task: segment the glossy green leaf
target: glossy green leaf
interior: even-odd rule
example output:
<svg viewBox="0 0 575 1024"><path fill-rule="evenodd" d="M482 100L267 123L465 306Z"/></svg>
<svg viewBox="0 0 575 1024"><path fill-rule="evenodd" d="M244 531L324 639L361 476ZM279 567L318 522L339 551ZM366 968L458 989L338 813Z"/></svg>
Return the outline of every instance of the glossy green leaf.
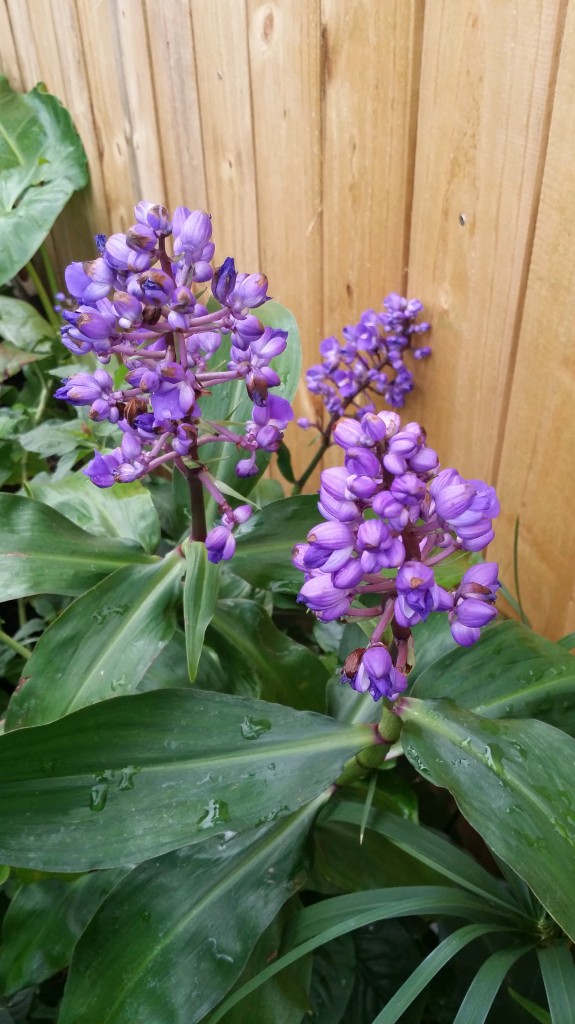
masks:
<svg viewBox="0 0 575 1024"><path fill-rule="evenodd" d="M220 566L209 562L205 545L197 541L186 544L186 575L184 589L184 614L187 660L189 678L192 683L196 680L198 666L203 647L205 632L214 614L218 592L220 573Z"/></svg>
<svg viewBox="0 0 575 1024"><path fill-rule="evenodd" d="M532 948L532 946L522 946L514 948L501 950L493 954L482 964L469 988L456 1016L454 1024L469 1024L470 1020L477 1024L484 1024L498 991L510 969L516 961Z"/></svg>
<svg viewBox="0 0 575 1024"><path fill-rule="evenodd" d="M384 1009L375 1019L373 1024L396 1024L405 1011L443 967L448 962L471 942L485 935L501 931L497 926L469 924L457 930L440 943L425 959L389 1001ZM474 1018L474 1024L480 1024L481 1018ZM465 1018L468 1022L473 1018Z"/></svg>
<svg viewBox="0 0 575 1024"><path fill-rule="evenodd" d="M115 538L93 537L59 513L36 501L4 492L0 496L0 519L2 526L0 537L0 588L3 601L26 596L45 593L72 595L79 594L122 566L153 561L137 544Z"/></svg>
<svg viewBox="0 0 575 1024"><path fill-rule="evenodd" d="M76 942L96 910L110 891L124 877L125 869L118 869L91 873L69 881L49 878L21 887L11 902L3 921L0 955L0 987L4 993L9 994L25 987L35 985L66 967L70 961Z"/></svg>
<svg viewBox="0 0 575 1024"><path fill-rule="evenodd" d="M83 473L74 473L54 482L34 479L28 486L31 496L38 501L58 511L78 526L90 533L99 536L124 538L136 541L149 553L154 553L160 540L160 524L149 491L139 480L129 483L118 483L109 488L97 488Z"/></svg>
<svg viewBox="0 0 575 1024"><path fill-rule="evenodd" d="M285 704L299 709L321 711L325 708L325 686L328 674L322 662L312 651L291 639L277 628L263 607L254 601L235 598L218 602L208 633L208 641L217 653L223 669L229 675L234 692Z"/></svg>
<svg viewBox="0 0 575 1024"><path fill-rule="evenodd" d="M481 896L503 909L520 912L499 882L470 856L442 835L417 823L372 805L368 821L368 832L376 833L404 856L416 861L432 873ZM356 827L358 836L362 813L361 803L340 798L331 802L322 813L318 821L318 826L344 824Z"/></svg>
<svg viewBox="0 0 575 1024"><path fill-rule="evenodd" d="M509 620L500 622L485 631L477 644L470 648L463 648L446 641L447 623L442 623L430 645L436 654L443 652L423 669L415 663L419 669L412 694L420 698L451 697L460 705L488 718L533 717L539 718L571 734L575 733L575 658L558 645L538 635L521 623ZM424 657L430 659L434 656L426 653L425 641L430 639L428 631L423 643Z"/></svg>
<svg viewBox="0 0 575 1024"><path fill-rule="evenodd" d="M572 952L567 943L563 942L556 942L545 947L539 947L537 951L546 991L551 1017L553 1024L575 1024L575 967Z"/></svg>
<svg viewBox="0 0 575 1024"><path fill-rule="evenodd" d="M38 249L73 192L87 184L86 156L69 114L56 97L49 94L41 83L27 94L19 94L11 89L6 77L0 75L0 284L7 282L27 263Z"/></svg>
<svg viewBox="0 0 575 1024"><path fill-rule="evenodd" d="M238 1003L225 1014L224 1024L271 1024L301 1024L309 1007L309 989L311 977L312 959L310 955L295 962L274 976L259 989L256 1001L249 998ZM292 905L298 901L296 897L287 902L258 940L242 973L234 986L238 988L256 976L265 966L276 958L280 947L285 923L292 911Z"/></svg>
<svg viewBox="0 0 575 1024"><path fill-rule="evenodd" d="M99 1024L131 1024L139 1020L163 1024L195 1024L218 1002L238 978L257 940L283 904L303 883L303 846L317 805L312 804L281 822L240 835L230 832L199 847L186 847L141 865L129 874L100 909L77 946L60 1015L60 1024L72 1024L81 1019L97 1020Z"/></svg>
<svg viewBox="0 0 575 1024"><path fill-rule="evenodd" d="M323 946L315 952L313 959L313 970L310 990L308 1015L315 1024L345 1024L347 1003L352 991L355 979L360 973L358 966L353 938L349 935L344 935ZM297 1024L301 1024L305 1017L301 1017ZM267 984L273 983L272 978Z"/></svg>
<svg viewBox="0 0 575 1024"><path fill-rule="evenodd" d="M317 497L309 495L288 498L269 504L249 519L236 534L236 550L233 561L233 571L257 587L297 592L304 583L304 574L291 565L291 552L294 545L305 541L308 532L321 519L317 510Z"/></svg>
<svg viewBox="0 0 575 1024"><path fill-rule="evenodd" d="M434 918L443 916L485 921L489 914L486 904L475 895L439 886L409 886L337 896L305 908L294 920L285 941L288 950L255 978L225 1000L210 1018L210 1024L219 1024L228 1010L289 964L329 941L375 921L415 915L425 915ZM500 924L481 924L479 934L486 934L491 931L506 931Z"/></svg>
<svg viewBox="0 0 575 1024"><path fill-rule="evenodd" d="M575 938L575 905L571 896L575 883L575 816L573 805L575 786L575 740L545 723L534 720L489 721L457 707L450 701L421 701L405 697L402 710L403 721L402 742L406 755L419 772L435 784L449 789L463 814L498 856L508 863L525 880L541 902L567 933Z"/></svg>
<svg viewBox="0 0 575 1024"><path fill-rule="evenodd" d="M6 730L51 722L81 708L112 697L134 692L146 671L173 635L176 625L176 606L180 597L180 580L184 570L183 561L177 552L167 558L149 566L128 566L115 572L74 602L53 622L40 639L25 667L25 675L10 702L6 718Z"/></svg>
<svg viewBox="0 0 575 1024"><path fill-rule="evenodd" d="M224 831L244 829L283 817L318 796L337 778L346 759L373 742L373 730L364 726L342 726L329 718L257 701L190 690L163 690L101 702L31 731L23 728L0 736L0 860L21 866L70 871L135 863Z"/></svg>

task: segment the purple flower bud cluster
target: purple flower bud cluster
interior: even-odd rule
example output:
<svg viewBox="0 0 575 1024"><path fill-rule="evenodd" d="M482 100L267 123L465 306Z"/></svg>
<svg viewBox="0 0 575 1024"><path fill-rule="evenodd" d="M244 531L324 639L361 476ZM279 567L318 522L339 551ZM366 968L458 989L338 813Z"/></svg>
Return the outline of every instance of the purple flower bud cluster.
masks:
<svg viewBox="0 0 575 1024"><path fill-rule="evenodd" d="M344 451L344 465L322 471L318 508L325 520L309 532L307 542L294 547L293 564L306 574L298 598L324 622L344 617L378 619L368 646L352 652L344 665L342 678L358 691L369 691L375 701L383 696L394 700L407 686L407 675L414 660L411 628L437 610L447 612L454 640L467 647L478 640L481 628L496 616L494 604L498 588L498 566L494 563L478 564L466 571L458 587L449 590L437 584L433 568L457 550L480 551L493 539L492 519L500 513L495 489L479 480L467 480L451 468L440 471L437 453L426 444L425 430L413 421L402 428L396 412L366 413L360 421L345 416L336 423L332 437Z"/></svg>
<svg viewBox="0 0 575 1024"><path fill-rule="evenodd" d="M343 328L344 343L332 336L323 340L320 345L323 362L308 369L306 380L309 391L321 397L331 418L337 418L346 413L360 419L367 412L373 412L375 407L369 399L360 401L370 395L382 396L388 405L394 408L403 408L406 396L414 387L413 373L404 364L405 353L409 350L418 361L431 354L430 346L412 347L415 337L429 330L429 323L416 321L423 310L422 303L414 299L410 301L392 292L383 302L383 312L365 311L357 324ZM312 425L309 420L301 419L298 424L305 429ZM314 424L318 429L322 429L320 424Z"/></svg>
<svg viewBox="0 0 575 1024"><path fill-rule="evenodd" d="M90 418L118 424L122 441L112 452L97 453L83 471L99 488L135 480L165 464L172 464L186 474L192 463L204 487L216 499L223 522L211 531L206 542L211 561L229 558L233 550L232 528L249 516L249 505L233 511L201 461L202 445L215 442L231 444L244 456L235 467L239 477L257 473L255 458L258 450L277 451L285 428L294 415L288 401L268 393L281 382L270 362L287 348L287 332L263 325L251 311L268 301L266 276L237 272L231 256L213 270L212 220L206 211L179 206L171 216L164 206L142 201L135 208L135 222L124 235L96 236L98 258L68 265L65 276L67 288L76 301L76 309L60 307L65 324L61 331L63 344L75 355L92 354L105 366L116 355L125 368L114 376L102 369L65 378L55 396L77 406L90 406ZM201 399L216 386L243 379L254 410L242 433L202 417ZM227 365L213 367L212 358L219 349L223 333L231 336L231 350ZM206 286L210 281L213 301L205 305Z"/></svg>

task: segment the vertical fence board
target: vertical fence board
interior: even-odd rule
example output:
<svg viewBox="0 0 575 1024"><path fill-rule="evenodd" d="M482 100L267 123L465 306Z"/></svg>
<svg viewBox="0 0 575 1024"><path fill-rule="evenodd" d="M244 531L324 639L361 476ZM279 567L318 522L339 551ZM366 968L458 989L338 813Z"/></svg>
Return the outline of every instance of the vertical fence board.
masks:
<svg viewBox="0 0 575 1024"><path fill-rule="evenodd" d="M233 254L239 271L252 272L258 269L259 258L253 130L245 1L241 0L192 0L192 20L197 64L202 134L204 142L208 208L213 216L218 259Z"/></svg>
<svg viewBox="0 0 575 1024"><path fill-rule="evenodd" d="M414 154L420 43L423 5L419 0L374 4L369 0L344 5L337 0L323 0L324 90L324 162L323 187L324 269L324 334L338 333L345 324L356 322L365 307L380 308L384 293L403 287Z"/></svg>
<svg viewBox="0 0 575 1024"><path fill-rule="evenodd" d="M317 361L317 347L321 334L321 123L320 96L320 19L319 0L292 0L288 11L285 4L250 0L248 7L251 80L252 80L261 269L269 276L271 294L294 312L301 332L305 366ZM310 458L309 437L294 426L288 438L296 473L303 471ZM301 385L294 407L298 416L314 415L314 408L305 385Z"/></svg>
<svg viewBox="0 0 575 1024"><path fill-rule="evenodd" d="M189 0L146 0L145 10L148 26L149 48L156 104L158 137L164 171L167 206L172 210L179 205L186 205L193 209L207 207L207 201L195 60Z"/></svg>
<svg viewBox="0 0 575 1024"><path fill-rule="evenodd" d="M571 150L575 129L575 5L570 5L565 30L538 216L498 482L503 516L503 529L498 532L492 553L500 559L503 579L512 581L512 534L516 515L520 516L519 567L522 601L534 627L557 639L575 626L575 537L573 531L573 493L575 474L573 435L573 411L575 407L575 173Z"/></svg>
<svg viewBox="0 0 575 1024"><path fill-rule="evenodd" d="M21 78L17 44L14 39L8 10L6 0L0 0L0 70L8 79L12 88L21 88Z"/></svg>
<svg viewBox="0 0 575 1024"><path fill-rule="evenodd" d="M431 442L439 451L444 464L457 465L463 473L494 480L531 244L548 124L548 104L552 87L557 27L563 5L560 0L543 4L530 0L521 5L440 0L426 6L410 257L409 290L429 304L433 328L434 355L419 375L422 384L410 408L432 431Z"/></svg>

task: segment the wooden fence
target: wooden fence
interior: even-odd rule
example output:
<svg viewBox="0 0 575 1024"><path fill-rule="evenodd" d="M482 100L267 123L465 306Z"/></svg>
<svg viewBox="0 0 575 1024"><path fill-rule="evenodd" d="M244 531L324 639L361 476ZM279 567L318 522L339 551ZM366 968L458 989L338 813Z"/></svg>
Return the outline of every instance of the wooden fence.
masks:
<svg viewBox="0 0 575 1024"><path fill-rule="evenodd" d="M520 516L519 565L524 605L535 626L555 638L575 627L575 532L570 522L575 491L572 424L575 404L575 0L246 0L0 0L0 61L13 86L27 90L40 80L70 108L88 154L92 179L89 192L75 198L56 226L54 242L60 263L91 255L91 234L129 225L137 198L206 207L213 215L218 253L234 254L241 269L266 271L274 296L293 309L301 326L307 365L317 361L317 344L395 289L423 299L433 325L433 358L418 367L418 386L407 407L408 418L421 418L444 464L497 484L503 511L491 553L501 561L503 579L512 586L513 523ZM307 462L306 435L293 435L300 467ZM299 414L311 411L310 398L301 390Z"/></svg>

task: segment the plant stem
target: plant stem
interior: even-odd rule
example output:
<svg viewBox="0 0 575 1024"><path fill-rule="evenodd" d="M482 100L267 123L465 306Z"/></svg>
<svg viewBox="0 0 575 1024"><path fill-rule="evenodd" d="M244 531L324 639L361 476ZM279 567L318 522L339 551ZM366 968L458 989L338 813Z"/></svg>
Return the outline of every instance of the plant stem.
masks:
<svg viewBox="0 0 575 1024"><path fill-rule="evenodd" d="M48 254L45 243L42 243L39 250L42 260L48 283L48 285L53 296L58 292L58 285L52 263Z"/></svg>
<svg viewBox="0 0 575 1024"><path fill-rule="evenodd" d="M53 308L52 304L41 280L31 261L26 264L26 269L35 287L44 311L45 315L52 327L59 328L59 320Z"/></svg>
<svg viewBox="0 0 575 1024"><path fill-rule="evenodd" d="M0 629L0 641L10 648L26 660L30 658L31 652L12 637Z"/></svg>

